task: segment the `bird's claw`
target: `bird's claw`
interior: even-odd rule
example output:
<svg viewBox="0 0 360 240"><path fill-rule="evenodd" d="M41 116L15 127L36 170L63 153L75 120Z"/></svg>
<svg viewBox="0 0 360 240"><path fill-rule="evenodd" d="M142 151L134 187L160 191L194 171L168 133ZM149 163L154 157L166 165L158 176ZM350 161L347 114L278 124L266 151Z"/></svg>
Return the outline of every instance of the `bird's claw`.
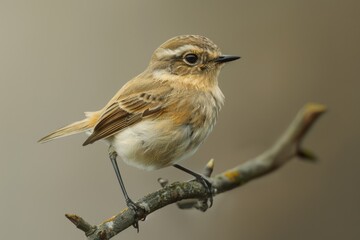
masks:
<svg viewBox="0 0 360 240"><path fill-rule="evenodd" d="M212 184L207 178L200 175L199 176L198 178L197 176L197 180L205 187L207 191L207 196L208 194L206 201L203 202L206 204L206 207L202 210L206 211L207 209L212 207L213 203L213 188Z"/></svg>
<svg viewBox="0 0 360 240"><path fill-rule="evenodd" d="M130 199L128 199L127 204L128 208L132 210L135 214L134 218L134 222L132 226L139 232L139 220L144 221L146 219L145 210L140 206L134 202Z"/></svg>

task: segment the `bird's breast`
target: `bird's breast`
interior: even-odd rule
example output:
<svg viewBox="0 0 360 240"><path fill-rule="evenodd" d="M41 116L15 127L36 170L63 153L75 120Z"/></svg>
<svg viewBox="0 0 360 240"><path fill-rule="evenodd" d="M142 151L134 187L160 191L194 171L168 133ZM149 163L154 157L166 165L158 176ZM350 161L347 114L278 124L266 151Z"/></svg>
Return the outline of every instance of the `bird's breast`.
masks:
<svg viewBox="0 0 360 240"><path fill-rule="evenodd" d="M192 132L191 127L187 125L181 126L176 126L168 119L164 120L145 120L121 131L112 137L111 142L112 146L115 148L118 154L124 161L130 165L147 170L152 170L161 168L170 165L187 157L195 152L199 144L193 144L193 140L191 136Z"/></svg>
<svg viewBox="0 0 360 240"><path fill-rule="evenodd" d="M123 130L115 135L111 139L111 144L116 150L119 156L127 163L136 167L148 170L153 170L168 166L185 159L193 155L212 130L215 125L220 106L212 94L207 95L200 95L195 99L183 98L179 98L175 105L171 106L160 116L154 119L145 119Z"/></svg>

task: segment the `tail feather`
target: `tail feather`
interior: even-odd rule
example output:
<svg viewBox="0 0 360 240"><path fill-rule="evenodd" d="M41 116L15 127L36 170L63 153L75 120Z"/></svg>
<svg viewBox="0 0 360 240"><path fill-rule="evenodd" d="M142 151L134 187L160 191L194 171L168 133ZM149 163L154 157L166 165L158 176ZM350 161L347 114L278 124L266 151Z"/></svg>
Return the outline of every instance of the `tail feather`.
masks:
<svg viewBox="0 0 360 240"><path fill-rule="evenodd" d="M92 127L91 124L91 123L87 117L86 119L79 121L73 123L57 130L40 139L38 142L40 143L44 143L55 139L71 135L78 133L80 133L90 129Z"/></svg>

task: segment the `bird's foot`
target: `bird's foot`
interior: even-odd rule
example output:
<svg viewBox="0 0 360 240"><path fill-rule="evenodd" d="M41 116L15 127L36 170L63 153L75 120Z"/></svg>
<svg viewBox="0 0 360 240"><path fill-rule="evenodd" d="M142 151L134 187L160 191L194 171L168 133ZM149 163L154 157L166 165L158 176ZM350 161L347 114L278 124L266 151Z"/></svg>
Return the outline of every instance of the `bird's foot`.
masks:
<svg viewBox="0 0 360 240"><path fill-rule="evenodd" d="M212 183L205 177L199 174L200 175L196 176L197 181L201 183L206 189L207 193L207 198L203 200L204 205L201 209L202 211L206 211L207 209L212 207L213 203L213 197L214 193Z"/></svg>
<svg viewBox="0 0 360 240"><path fill-rule="evenodd" d="M202 203L200 207L199 205L197 208L202 211L205 211L212 206L213 202L213 197L214 193L213 189L212 184L206 177L200 174L195 172L180 165L176 164L173 165L173 166L195 177L198 182L202 184L205 188L207 192L207 198L200 202Z"/></svg>
<svg viewBox="0 0 360 240"><path fill-rule="evenodd" d="M127 200L127 205L129 209L130 209L135 213L133 226L139 233L139 220L144 221L146 218L145 211L146 210L134 202L130 199Z"/></svg>

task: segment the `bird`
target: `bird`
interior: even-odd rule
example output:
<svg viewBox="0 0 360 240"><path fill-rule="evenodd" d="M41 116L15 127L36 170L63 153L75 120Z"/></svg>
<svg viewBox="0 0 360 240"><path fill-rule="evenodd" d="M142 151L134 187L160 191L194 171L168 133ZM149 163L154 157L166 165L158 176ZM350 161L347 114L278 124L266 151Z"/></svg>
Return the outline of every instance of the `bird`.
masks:
<svg viewBox="0 0 360 240"><path fill-rule="evenodd" d="M192 175L208 189L212 205L212 193L210 181L201 175L178 164L180 162L192 156L214 128L219 112L224 103L224 96L219 87L218 78L220 72L225 63L239 59L239 56L222 54L218 46L208 38L200 35L181 35L172 38L163 43L153 52L148 67L141 73L126 83L101 110L92 112L85 112L85 118L57 130L40 139L40 143L75 134L84 132L89 135L83 146L102 140L109 146L109 156L125 199L127 206L137 213L140 208L128 195L120 173L117 161L118 156L127 164L146 170L155 170L169 166L173 166ZM138 229L137 220L134 226Z"/></svg>

